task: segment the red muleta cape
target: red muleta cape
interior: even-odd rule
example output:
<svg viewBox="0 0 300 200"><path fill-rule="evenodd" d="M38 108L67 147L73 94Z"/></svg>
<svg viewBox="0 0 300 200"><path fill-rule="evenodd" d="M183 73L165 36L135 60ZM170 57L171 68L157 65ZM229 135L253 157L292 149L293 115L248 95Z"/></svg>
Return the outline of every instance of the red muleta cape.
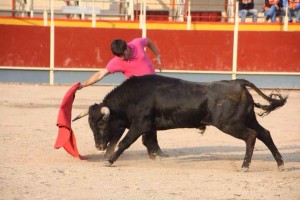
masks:
<svg viewBox="0 0 300 200"><path fill-rule="evenodd" d="M71 155L80 159L84 159L83 158L78 152L78 150L76 144L76 140L75 136L71 127L71 118L73 99L74 101L76 91L80 85L80 82L76 82L78 83L73 84L70 89L66 93L60 106L57 121L57 126L59 127L58 134L54 148L57 149L61 147L62 147Z"/></svg>

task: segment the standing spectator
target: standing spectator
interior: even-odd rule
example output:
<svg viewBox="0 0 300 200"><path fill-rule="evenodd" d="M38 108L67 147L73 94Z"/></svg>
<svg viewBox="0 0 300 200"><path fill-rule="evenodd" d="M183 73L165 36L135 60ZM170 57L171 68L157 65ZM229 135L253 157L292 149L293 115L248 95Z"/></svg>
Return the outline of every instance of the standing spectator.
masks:
<svg viewBox="0 0 300 200"><path fill-rule="evenodd" d="M300 22L300 0L285 0L283 1L284 11L286 11L286 7L288 3L288 21L291 22L292 22L292 17L295 16L296 18L296 22Z"/></svg>
<svg viewBox="0 0 300 200"><path fill-rule="evenodd" d="M79 4L79 0L64 0L66 1L66 5L69 6L81 6ZM81 15L75 15L77 14L71 16L73 17L77 17L78 16L80 20L81 18L82 20L82 16ZM68 17L66 18L70 18L70 14L65 15ZM73 1L73 4L70 2Z"/></svg>
<svg viewBox="0 0 300 200"><path fill-rule="evenodd" d="M79 0L73 0L74 4L74 6L79 6ZM71 5L71 0L66 0L66 5L69 6Z"/></svg>
<svg viewBox="0 0 300 200"><path fill-rule="evenodd" d="M272 22L276 22L276 17L279 13L280 15L280 9L282 6L282 0L265 0L264 7L266 19L267 22L270 18Z"/></svg>
<svg viewBox="0 0 300 200"><path fill-rule="evenodd" d="M254 8L254 1L252 0L238 0L239 2L239 17L241 17L241 22L245 22L245 19L247 15L252 15L252 22L257 22L257 20L258 10Z"/></svg>

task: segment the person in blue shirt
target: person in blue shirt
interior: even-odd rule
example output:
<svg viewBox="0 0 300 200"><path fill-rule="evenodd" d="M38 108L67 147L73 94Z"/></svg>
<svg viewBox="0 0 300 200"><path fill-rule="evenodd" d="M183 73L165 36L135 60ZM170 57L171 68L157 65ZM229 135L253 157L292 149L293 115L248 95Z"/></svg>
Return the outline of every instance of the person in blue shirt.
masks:
<svg viewBox="0 0 300 200"><path fill-rule="evenodd" d="M284 11L286 11L286 6L288 6L288 21L291 22L292 22L292 17L295 16L296 18L296 22L300 22L300 0L283 0Z"/></svg>
<svg viewBox="0 0 300 200"><path fill-rule="evenodd" d="M282 6L282 0L265 0L264 5L264 7L266 19L267 22L270 18L272 22L276 22L276 17L279 13L280 15L280 10Z"/></svg>

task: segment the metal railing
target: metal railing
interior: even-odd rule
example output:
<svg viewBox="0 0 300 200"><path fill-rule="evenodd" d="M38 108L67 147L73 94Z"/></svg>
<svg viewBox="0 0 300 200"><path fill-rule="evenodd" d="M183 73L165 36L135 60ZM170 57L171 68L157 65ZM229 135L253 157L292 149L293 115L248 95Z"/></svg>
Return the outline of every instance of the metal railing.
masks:
<svg viewBox="0 0 300 200"><path fill-rule="evenodd" d="M153 20L179 22L189 21L189 16L192 21L222 21L224 17L229 18L234 18L233 14L229 16L227 10L231 10L234 6L234 0L228 0L228 5L225 0L201 0L201 2L196 0L116 0L2 0L0 3L0 15L7 15L18 17L36 17L34 18L44 17L45 12L50 13L50 3L53 1L54 7L54 18L82 19L91 18L94 10L97 20L105 19L106 20L138 20L141 12L141 5L146 4L146 20ZM223 16L225 12L227 16Z"/></svg>
<svg viewBox="0 0 300 200"><path fill-rule="evenodd" d="M40 18L47 17L50 12L50 3L53 1L54 8L54 19L92 19L94 14L94 20L139 20L141 12L141 5L146 4L145 11L146 21L158 21L181 22L226 22L233 23L235 16L235 4L236 0L153 0L0 0L0 16L6 16ZM258 22L265 22L265 18L263 10L263 0L254 0L254 4L259 13L258 16ZM251 22L250 16L246 22ZM283 21L282 16L278 21Z"/></svg>

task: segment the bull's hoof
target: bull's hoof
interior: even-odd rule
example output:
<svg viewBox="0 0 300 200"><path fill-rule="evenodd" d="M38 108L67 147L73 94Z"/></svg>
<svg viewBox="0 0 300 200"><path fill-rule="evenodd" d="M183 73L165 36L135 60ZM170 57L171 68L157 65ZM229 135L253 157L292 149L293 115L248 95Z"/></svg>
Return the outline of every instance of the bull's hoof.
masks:
<svg viewBox="0 0 300 200"><path fill-rule="evenodd" d="M247 172L249 169L249 167L242 167L241 170L241 172Z"/></svg>
<svg viewBox="0 0 300 200"><path fill-rule="evenodd" d="M108 160L107 160L103 162L103 165L107 167L113 166L112 165L113 163Z"/></svg>
<svg viewBox="0 0 300 200"><path fill-rule="evenodd" d="M153 153L149 153L148 155L150 159L154 160L155 158L156 160L156 155Z"/></svg>
<svg viewBox="0 0 300 200"><path fill-rule="evenodd" d="M157 150L159 151L152 153L148 153L149 158L154 160L155 158L156 160L156 156L165 157L169 157L169 155L165 153L161 150Z"/></svg>
<svg viewBox="0 0 300 200"><path fill-rule="evenodd" d="M279 166L278 167L278 171L280 172L287 171L287 169L285 169L283 164Z"/></svg>
<svg viewBox="0 0 300 200"><path fill-rule="evenodd" d="M157 153L156 151L156 155L160 156L161 157L169 157L169 155L165 153L161 150L160 149Z"/></svg>

